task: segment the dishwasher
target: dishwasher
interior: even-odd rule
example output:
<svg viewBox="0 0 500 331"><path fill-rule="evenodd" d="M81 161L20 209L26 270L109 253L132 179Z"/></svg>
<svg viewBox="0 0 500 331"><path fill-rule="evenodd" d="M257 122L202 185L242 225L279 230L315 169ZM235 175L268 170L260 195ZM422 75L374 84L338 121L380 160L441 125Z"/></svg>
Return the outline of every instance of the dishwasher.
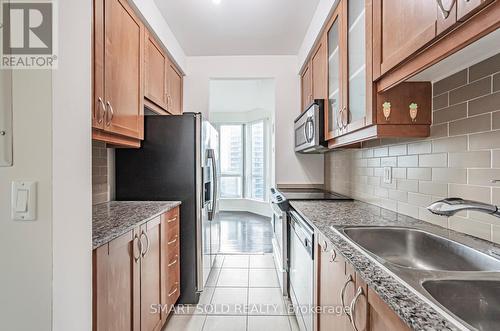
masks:
<svg viewBox="0 0 500 331"><path fill-rule="evenodd" d="M289 245L290 271L289 275L290 279L290 296L298 322L301 331L313 331L313 315L312 311L314 306L313 298L314 250L314 230L296 211L289 211L290 231Z"/></svg>

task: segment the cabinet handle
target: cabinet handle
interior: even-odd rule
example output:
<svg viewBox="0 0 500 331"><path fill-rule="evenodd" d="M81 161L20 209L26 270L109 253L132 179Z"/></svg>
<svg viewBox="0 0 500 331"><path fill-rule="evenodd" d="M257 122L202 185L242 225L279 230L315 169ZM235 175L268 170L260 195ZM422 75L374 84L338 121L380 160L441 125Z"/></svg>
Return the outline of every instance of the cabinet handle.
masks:
<svg viewBox="0 0 500 331"><path fill-rule="evenodd" d="M170 267L174 265L178 262L178 255L176 255L175 258L175 260L167 265L167 267Z"/></svg>
<svg viewBox="0 0 500 331"><path fill-rule="evenodd" d="M176 287L173 291L168 294L168 297L170 297L175 294L178 290L178 286L177 288L178 282L175 282Z"/></svg>
<svg viewBox="0 0 500 331"><path fill-rule="evenodd" d="M323 244L322 249L323 252L326 252L328 248L328 244L326 240L323 240Z"/></svg>
<svg viewBox="0 0 500 331"><path fill-rule="evenodd" d="M97 115L98 120L98 124L101 124L103 121L104 116L106 112L106 107L104 103L102 98L100 97L98 97L99 109L99 111Z"/></svg>
<svg viewBox="0 0 500 331"><path fill-rule="evenodd" d="M343 114L345 111L345 114L344 115L346 120L344 125L344 120L345 119L341 118L343 127L345 129L347 129L349 119L348 116L349 118L349 113L347 107L348 106L344 106L343 110Z"/></svg>
<svg viewBox="0 0 500 331"><path fill-rule="evenodd" d="M143 247L142 245L142 241L141 241L139 236L136 234L134 237L134 243L137 239L137 243L139 251L139 255L137 256L135 256L135 251L133 248L133 251L134 259L136 263L140 260L142 252Z"/></svg>
<svg viewBox="0 0 500 331"><path fill-rule="evenodd" d="M336 262L337 254L335 250L333 249L331 250L332 254L329 261L331 263Z"/></svg>
<svg viewBox="0 0 500 331"><path fill-rule="evenodd" d="M108 119L108 116L106 116L106 126L109 126L111 123L113 119L114 115L114 110L110 102L108 100L107 102L107 106L110 111L111 112L109 112L111 116L110 117L108 121L107 117Z"/></svg>
<svg viewBox="0 0 500 331"><path fill-rule="evenodd" d="M174 239L168 242L167 241L167 245L170 245L176 242L178 237L177 234Z"/></svg>
<svg viewBox="0 0 500 331"><path fill-rule="evenodd" d="M143 258L149 251L150 247L150 240L146 232L143 230L141 234L141 244L142 242L142 237L143 235L146 239L146 248L144 252L142 253L141 254Z"/></svg>
<svg viewBox="0 0 500 331"><path fill-rule="evenodd" d="M455 3L455 0L452 0L450 7L447 9L444 8L443 1L441 0L436 0L437 4L440 9L444 19L446 19L448 18Z"/></svg>
<svg viewBox="0 0 500 331"><path fill-rule="evenodd" d="M340 130L342 130L343 126L342 128L342 118L343 108L339 108L337 121L337 125Z"/></svg>
<svg viewBox="0 0 500 331"><path fill-rule="evenodd" d="M359 331L356 325L355 314L356 304L359 297L363 295L364 297L363 291L361 287L358 287L357 291L350 305L351 317L351 324L353 328L355 331Z"/></svg>
<svg viewBox="0 0 500 331"><path fill-rule="evenodd" d="M341 291L340 296L342 308L344 312L345 312L349 319L350 321L351 319L351 315L346 309L345 300L344 298L346 289L348 284L352 282L353 283L354 283L351 275L349 275Z"/></svg>
<svg viewBox="0 0 500 331"><path fill-rule="evenodd" d="M167 223L169 223L173 222L177 220L177 217L173 217L175 218L169 219L168 218Z"/></svg>

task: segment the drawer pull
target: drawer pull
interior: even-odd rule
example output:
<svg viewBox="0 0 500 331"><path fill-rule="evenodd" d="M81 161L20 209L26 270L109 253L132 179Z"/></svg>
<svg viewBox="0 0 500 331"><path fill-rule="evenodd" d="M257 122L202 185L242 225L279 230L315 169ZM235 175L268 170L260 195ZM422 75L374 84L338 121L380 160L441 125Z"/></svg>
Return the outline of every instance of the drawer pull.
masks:
<svg viewBox="0 0 500 331"><path fill-rule="evenodd" d="M167 265L167 267L170 267L176 264L178 261L177 256L178 258L177 254L175 257L175 260Z"/></svg>
<svg viewBox="0 0 500 331"><path fill-rule="evenodd" d="M178 283L176 282L175 284L176 288L171 292L168 294L168 297L170 297L175 294L178 290L178 286L177 288Z"/></svg>
<svg viewBox="0 0 500 331"><path fill-rule="evenodd" d="M135 256L135 247L133 247L133 251L134 259L136 263L140 260L142 254L143 248L142 242L140 239L139 235L135 234L134 238L134 242L138 241L137 242L138 247L137 245L139 251L139 255L137 256Z"/></svg>
<svg viewBox="0 0 500 331"><path fill-rule="evenodd" d="M174 239L168 242L167 241L167 245L170 245L175 243L176 241L177 243L177 234Z"/></svg>
<svg viewBox="0 0 500 331"><path fill-rule="evenodd" d="M173 218L167 220L167 223L171 223L177 220L177 216Z"/></svg>

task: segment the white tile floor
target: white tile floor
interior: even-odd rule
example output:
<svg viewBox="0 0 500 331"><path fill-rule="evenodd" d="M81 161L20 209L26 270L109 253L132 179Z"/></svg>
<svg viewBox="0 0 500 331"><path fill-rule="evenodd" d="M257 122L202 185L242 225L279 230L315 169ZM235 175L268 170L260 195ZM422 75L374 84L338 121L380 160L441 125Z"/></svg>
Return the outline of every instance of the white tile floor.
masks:
<svg viewBox="0 0 500 331"><path fill-rule="evenodd" d="M213 270L209 278L206 289L200 298L200 304L192 308L178 307L177 311L168 321L164 331L294 331L298 330L297 322L294 316L290 314L287 308L288 302L282 297L272 256L271 254L257 255L231 255L219 256L216 262L216 266Z"/></svg>

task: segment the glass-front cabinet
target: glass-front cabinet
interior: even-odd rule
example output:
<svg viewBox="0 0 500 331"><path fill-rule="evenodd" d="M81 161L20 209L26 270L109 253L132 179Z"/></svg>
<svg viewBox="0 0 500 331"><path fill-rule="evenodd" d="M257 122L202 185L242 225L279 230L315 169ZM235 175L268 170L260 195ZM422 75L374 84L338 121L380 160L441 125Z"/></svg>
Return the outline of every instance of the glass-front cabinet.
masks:
<svg viewBox="0 0 500 331"><path fill-rule="evenodd" d="M347 86L346 93L348 102L347 106L345 124L346 122L348 132L359 129L365 126L366 122L367 104L367 79L366 56L366 43L365 39L366 35L365 0L352 0L344 1L344 5L347 6L347 74L346 72ZM371 86L371 78L369 81Z"/></svg>
<svg viewBox="0 0 500 331"><path fill-rule="evenodd" d="M329 140L359 129L371 123L367 123L367 110L371 107L367 101L367 91L370 91L371 77L367 77L367 50L366 29L365 0L342 0L335 11L327 29L328 57L328 104L326 108L326 129L325 139Z"/></svg>
<svg viewBox="0 0 500 331"><path fill-rule="evenodd" d="M341 16L341 6L339 5L335 11L329 23L330 26L327 33L328 65L328 101L325 110L325 138L329 140L342 133L342 117L341 115L343 106L342 67L342 56L341 35L342 31Z"/></svg>

